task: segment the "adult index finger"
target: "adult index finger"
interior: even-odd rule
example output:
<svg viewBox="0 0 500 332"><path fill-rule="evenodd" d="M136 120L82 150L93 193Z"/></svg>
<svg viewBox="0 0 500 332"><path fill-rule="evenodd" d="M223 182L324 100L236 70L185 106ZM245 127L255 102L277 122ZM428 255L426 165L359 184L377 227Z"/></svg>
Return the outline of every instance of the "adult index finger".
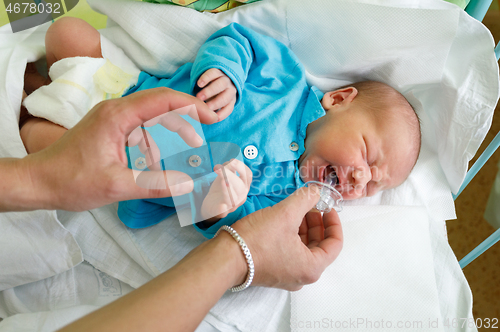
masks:
<svg viewBox="0 0 500 332"><path fill-rule="evenodd" d="M316 247L311 249L314 255L321 261L322 261L325 267L332 263L336 259L340 252L343 246L343 234L342 227L339 216L335 210L333 210L327 213L324 213L323 217L324 231L324 239L318 243Z"/></svg>
<svg viewBox="0 0 500 332"><path fill-rule="evenodd" d="M193 115L201 122L207 124L211 124L217 122L218 116L208 108L206 104L197 98L177 91L162 87L137 92L122 98L116 99L114 106L117 110L114 121L118 121L121 129L127 134L139 126L151 119L165 113L191 105L195 105L196 114Z"/></svg>
<svg viewBox="0 0 500 332"><path fill-rule="evenodd" d="M127 192L132 196L126 199L135 199L154 198L176 196L182 195L191 192L193 188L193 181L187 174L176 171L139 171L127 169L124 169L124 172L129 174L125 176L127 181L123 181L129 190L123 192ZM131 171L132 174L128 173Z"/></svg>

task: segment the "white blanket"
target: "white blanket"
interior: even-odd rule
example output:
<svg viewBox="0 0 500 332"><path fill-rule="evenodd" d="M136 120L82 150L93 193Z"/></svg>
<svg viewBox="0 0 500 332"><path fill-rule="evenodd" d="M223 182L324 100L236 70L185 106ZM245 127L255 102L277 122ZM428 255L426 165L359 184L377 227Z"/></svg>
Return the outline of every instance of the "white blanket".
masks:
<svg viewBox="0 0 500 332"><path fill-rule="evenodd" d="M471 316L471 296L463 275L444 237L443 220L455 218L450 190L459 188L468 161L475 152L490 126L494 106L498 99L498 69L493 53L493 40L485 28L454 6L440 1L309 1L306 9L300 0L278 0L255 3L219 15L203 14L184 8L129 1L91 1L93 6L109 16L109 27L102 33L124 50L137 66L159 75L170 75L178 66L193 59L198 48L211 33L233 20L274 37L291 47L305 65L311 82L323 90L361 79L378 79L396 87L410 100L422 119L423 143L421 156L409 179L400 187L352 204L362 205L367 214L356 220L351 213L360 212L358 207L346 207L345 220L346 244L339 261L326 271L320 283L335 283L339 273L358 281L369 280L372 285L378 285L377 294L385 294L384 301L357 293L350 299L364 301L363 315L383 319L379 312L392 312L397 304L405 304L391 319L404 319L401 313L420 310L419 303L408 301L393 287L400 287L408 294L425 294L428 319ZM56 266L51 273L61 273L68 268L68 261L77 264L79 260L69 260L68 243L79 245L85 260L110 276L136 287L168 268L204 239L190 227L180 228L175 217L147 229L129 230L117 220L115 204L100 209L78 214L59 214L60 221L74 235L67 241L54 237L53 245L62 256L50 260ZM286 312L288 294L278 290L254 288L238 295L226 294L206 318L207 322L221 330L270 331L286 328L289 316ZM23 66L41 55L42 50L39 45L30 49L18 45L14 50L2 48L4 62L2 77L10 81L0 91L2 113L0 156L23 156L25 152L20 142L15 122L20 102ZM313 286L293 295L294 322L306 314L303 300L321 295L325 307L345 305L336 320L348 319L360 304L349 301L349 289L340 283L334 300L329 291L316 294ZM52 275L40 264L22 271L24 279L17 283L13 276L3 289ZM359 277L359 264L370 257L362 254L371 247L370 255L379 254L384 263L367 265L365 279ZM64 308L48 308L41 305L28 311L54 310L35 317L68 317ZM0 301L0 314L14 315L19 307L8 305L20 297L10 297L9 303ZM360 230L360 225L372 226L388 245L380 247L380 239ZM0 327L19 326L27 316L11 316ZM380 218L376 204L388 205L391 218ZM82 293L75 292L70 295L78 305L94 305L95 301L81 301ZM408 264L410 261L425 263L417 276ZM393 267L406 262L406 270L381 271L380 266ZM416 246L397 241L410 231ZM53 214L52 221L44 223L59 227L58 221ZM40 241L29 234L25 234L26 241ZM399 255L385 255L392 247ZM414 222L415 210L422 217ZM11 222L1 216L0 223ZM39 256L47 253L40 247ZM47 318L46 322L63 322ZM357 269L346 267L351 262ZM54 323L47 329L61 326ZM36 282L39 288L46 283ZM20 257L19 265L26 264ZM0 233L0 239L8 233Z"/></svg>
<svg viewBox="0 0 500 332"><path fill-rule="evenodd" d="M35 211L19 213L0 213L0 291L19 285L50 277L65 271L82 262L83 258L79 247L70 232L63 228L57 219L54 211ZM24 71L27 61L32 62L44 55L44 36L47 25L31 31L12 34L8 24L0 28L0 64L0 133L0 157L12 157L21 158L27 155L20 137L18 125L20 106L22 95Z"/></svg>

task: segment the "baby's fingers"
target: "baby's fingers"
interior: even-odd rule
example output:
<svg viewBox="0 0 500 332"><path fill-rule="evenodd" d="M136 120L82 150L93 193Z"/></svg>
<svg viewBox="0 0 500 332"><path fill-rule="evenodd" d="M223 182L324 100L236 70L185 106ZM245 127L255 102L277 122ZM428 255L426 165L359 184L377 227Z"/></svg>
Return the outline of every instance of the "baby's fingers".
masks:
<svg viewBox="0 0 500 332"><path fill-rule="evenodd" d="M236 94L236 89L231 81L228 77L224 75L224 76L218 78L213 81L195 96L204 101L208 100L211 98L216 96L225 90L229 90L229 92L235 96ZM214 109L220 108L222 105Z"/></svg>
<svg viewBox="0 0 500 332"><path fill-rule="evenodd" d="M236 159L233 159L229 162L225 163L225 168L230 171L234 173L238 172L240 180L244 183L247 188L249 188L252 181L252 173L250 169L242 162L241 161Z"/></svg>
<svg viewBox="0 0 500 332"><path fill-rule="evenodd" d="M211 68L203 73L198 80L197 85L201 88L205 87L208 83L220 77L225 75L222 71L216 68Z"/></svg>
<svg viewBox="0 0 500 332"><path fill-rule="evenodd" d="M229 116L232 112L233 111L236 100L234 100L216 112L218 117L218 120L219 122L223 120Z"/></svg>
<svg viewBox="0 0 500 332"><path fill-rule="evenodd" d="M233 103L233 107L236 100L236 90L233 86L232 88L228 88L224 90L220 93L209 100L206 103L210 110L218 110L232 103ZM221 119L219 115L219 117L219 122Z"/></svg>
<svg viewBox="0 0 500 332"><path fill-rule="evenodd" d="M236 208L236 203L238 188L240 186L237 181L240 181L236 175L222 166L218 164L215 169L216 174L218 175L214 183L217 181L220 189L219 196L220 194L219 200L227 206L228 210L232 210Z"/></svg>

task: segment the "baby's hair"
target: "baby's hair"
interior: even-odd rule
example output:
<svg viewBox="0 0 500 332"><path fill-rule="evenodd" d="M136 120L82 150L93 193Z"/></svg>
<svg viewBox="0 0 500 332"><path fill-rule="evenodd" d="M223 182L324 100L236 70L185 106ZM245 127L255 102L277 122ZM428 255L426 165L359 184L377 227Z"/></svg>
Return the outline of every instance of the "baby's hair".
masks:
<svg viewBox="0 0 500 332"><path fill-rule="evenodd" d="M392 118L398 115L403 115L399 118L404 119L408 126L414 143L411 148L414 156L415 154L415 161L414 166L420 152L421 142L420 118L413 107L402 94L387 84L375 81L362 81L340 87L339 89L350 87L354 87L359 91L354 101L363 103L366 108L378 116L383 116L388 118ZM385 110L397 110L397 112L382 112ZM392 106L396 105L396 108L387 106Z"/></svg>

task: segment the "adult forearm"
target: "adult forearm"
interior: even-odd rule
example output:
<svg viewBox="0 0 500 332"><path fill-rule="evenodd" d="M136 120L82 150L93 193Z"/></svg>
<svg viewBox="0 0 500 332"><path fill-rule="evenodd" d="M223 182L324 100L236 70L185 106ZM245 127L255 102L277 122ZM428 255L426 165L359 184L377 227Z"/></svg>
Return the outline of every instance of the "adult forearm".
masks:
<svg viewBox="0 0 500 332"><path fill-rule="evenodd" d="M52 196L48 189L43 189L40 185L44 182L39 178L44 178L43 159L37 158L33 156L28 156L24 158L0 158L0 212L13 211L22 211L48 208L52 208L49 199ZM43 119L31 118L24 125L21 130L21 136L25 145L27 150L31 153L37 152L49 146L63 135L66 129ZM38 174L32 174L35 169Z"/></svg>
<svg viewBox="0 0 500 332"><path fill-rule="evenodd" d="M169 270L138 289L62 329L62 331L99 331L103 330L152 331L193 331L228 288L243 282L247 271L246 262L238 245L230 235L223 231L217 238L207 241L194 250L175 266Z"/></svg>
<svg viewBox="0 0 500 332"><path fill-rule="evenodd" d="M0 212L11 211L19 211L32 210L42 208L43 202L37 200L37 195L31 180L26 162L26 160L17 158L0 158Z"/></svg>

